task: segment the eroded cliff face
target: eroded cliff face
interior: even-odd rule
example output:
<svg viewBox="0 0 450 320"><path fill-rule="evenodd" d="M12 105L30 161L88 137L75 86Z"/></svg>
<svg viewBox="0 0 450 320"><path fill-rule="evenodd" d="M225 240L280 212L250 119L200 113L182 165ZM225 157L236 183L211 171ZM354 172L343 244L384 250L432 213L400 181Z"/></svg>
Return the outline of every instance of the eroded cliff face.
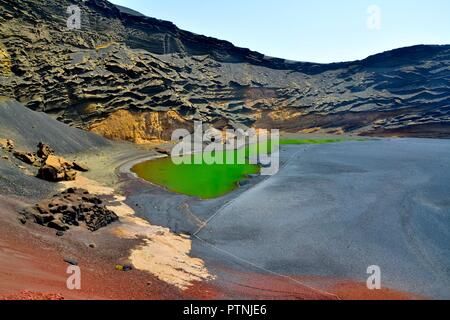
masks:
<svg viewBox="0 0 450 320"><path fill-rule="evenodd" d="M5 49L0 46L0 76L9 76L11 73L11 59L8 53Z"/></svg>
<svg viewBox="0 0 450 320"><path fill-rule="evenodd" d="M179 29L171 23L143 16L117 7L104 0L77 1L55 0L40 1L34 0L0 0L0 94L16 99L32 109L49 113L59 120L77 127L94 130L108 137L142 142L166 137L172 128L172 123L148 120L156 113L158 117L175 111L180 120L177 125L196 120L229 127L244 124L249 126L275 128L297 132L347 132L374 135L450 136L450 46L419 46L400 49L373 56L361 61L325 65L319 64L294 62L267 57L247 49L238 48L227 42L190 33ZM67 25L67 6L77 4L81 9L82 30L68 30ZM109 124L114 123L124 131L117 130ZM131 122L126 124L121 117Z"/></svg>
<svg viewBox="0 0 450 320"><path fill-rule="evenodd" d="M142 112L136 113L125 110L119 110L110 114L105 120L95 123L90 126L89 130L112 140L118 140L129 141L140 144L152 143L171 140L172 132L177 129L186 129L189 131L193 131L193 124L185 120L176 111L160 112Z"/></svg>

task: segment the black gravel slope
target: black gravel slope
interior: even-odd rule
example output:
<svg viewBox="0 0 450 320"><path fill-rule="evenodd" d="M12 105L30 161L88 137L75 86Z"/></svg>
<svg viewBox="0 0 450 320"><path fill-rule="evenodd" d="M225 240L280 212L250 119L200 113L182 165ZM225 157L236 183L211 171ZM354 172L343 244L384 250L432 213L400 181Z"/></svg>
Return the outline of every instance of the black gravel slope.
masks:
<svg viewBox="0 0 450 320"><path fill-rule="evenodd" d="M54 119L45 113L32 111L16 101L8 99L0 99L0 137L14 140L18 147L27 150L35 150L38 143L43 142L49 145L59 154L69 154L90 151L110 145L109 141L102 137L76 128L73 128Z"/></svg>

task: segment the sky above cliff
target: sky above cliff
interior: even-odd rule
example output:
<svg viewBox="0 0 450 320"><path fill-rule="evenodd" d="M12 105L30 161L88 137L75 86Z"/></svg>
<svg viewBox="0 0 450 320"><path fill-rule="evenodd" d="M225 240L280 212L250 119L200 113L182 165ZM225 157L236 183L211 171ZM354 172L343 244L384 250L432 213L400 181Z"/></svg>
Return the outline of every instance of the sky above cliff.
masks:
<svg viewBox="0 0 450 320"><path fill-rule="evenodd" d="M417 44L450 44L450 0L344 0L340 1L330 0L228 0L224 1L216 0L112 0L111 2L134 9L148 16L171 21L181 28L189 31L230 41L240 47L246 47L270 56L302 61L321 62L326 63L362 59L370 55L392 49Z"/></svg>

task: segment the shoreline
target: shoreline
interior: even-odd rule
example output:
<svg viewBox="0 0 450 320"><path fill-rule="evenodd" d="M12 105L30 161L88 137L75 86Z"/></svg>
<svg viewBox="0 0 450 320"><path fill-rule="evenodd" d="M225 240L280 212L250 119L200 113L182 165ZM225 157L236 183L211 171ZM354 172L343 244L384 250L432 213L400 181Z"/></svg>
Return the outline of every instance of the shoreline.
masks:
<svg viewBox="0 0 450 320"><path fill-rule="evenodd" d="M131 170L135 165L145 162L150 161L157 159L161 159L169 156L162 155L160 156L148 156L141 158L129 161L122 165L116 168L116 171L119 175L120 173L125 174L127 174L137 179L141 179L145 181L150 183L150 182L146 180L141 178L135 173Z"/></svg>

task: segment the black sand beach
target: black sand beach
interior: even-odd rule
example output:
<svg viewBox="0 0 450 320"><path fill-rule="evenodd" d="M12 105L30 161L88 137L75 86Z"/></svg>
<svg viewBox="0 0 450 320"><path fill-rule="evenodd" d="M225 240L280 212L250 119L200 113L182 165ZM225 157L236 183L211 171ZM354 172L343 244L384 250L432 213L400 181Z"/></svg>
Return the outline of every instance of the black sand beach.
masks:
<svg viewBox="0 0 450 320"><path fill-rule="evenodd" d="M206 260L207 267L214 273L214 265L225 265L241 270L271 275L296 276L320 276L365 282L368 277L367 268L372 265L381 266L383 286L433 298L449 298L450 233L449 180L450 140L385 139L312 146L285 146L282 150L282 162L284 166L278 174L267 179L258 178L249 186L223 198L210 201L201 201L180 195L175 195L145 183L128 199L140 207L137 212L162 225L194 234L192 254Z"/></svg>

